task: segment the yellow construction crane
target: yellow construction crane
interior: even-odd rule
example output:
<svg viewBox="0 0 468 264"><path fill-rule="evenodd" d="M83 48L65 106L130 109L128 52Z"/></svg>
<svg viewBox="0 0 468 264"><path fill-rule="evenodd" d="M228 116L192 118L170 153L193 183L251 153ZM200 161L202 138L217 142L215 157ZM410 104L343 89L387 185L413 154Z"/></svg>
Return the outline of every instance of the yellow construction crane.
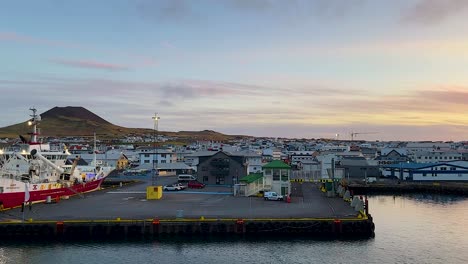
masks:
<svg viewBox="0 0 468 264"><path fill-rule="evenodd" d="M351 141L354 141L354 137L358 135L365 134L376 134L380 132L352 132L350 133L351 139Z"/></svg>

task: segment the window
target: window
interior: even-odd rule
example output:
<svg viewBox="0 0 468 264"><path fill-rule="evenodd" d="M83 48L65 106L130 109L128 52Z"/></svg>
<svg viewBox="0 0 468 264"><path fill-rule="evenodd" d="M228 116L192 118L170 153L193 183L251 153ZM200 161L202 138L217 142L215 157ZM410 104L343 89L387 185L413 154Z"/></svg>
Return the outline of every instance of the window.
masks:
<svg viewBox="0 0 468 264"><path fill-rule="evenodd" d="M280 171L278 169L274 169L276 170L273 170L273 180L275 181L279 181L280 179Z"/></svg>
<svg viewBox="0 0 468 264"><path fill-rule="evenodd" d="M203 182L208 182L208 176L203 176Z"/></svg>
<svg viewBox="0 0 468 264"><path fill-rule="evenodd" d="M146 164L151 162L149 160L145 160L144 163L146 163Z"/></svg>
<svg viewBox="0 0 468 264"><path fill-rule="evenodd" d="M144 157L150 157L150 155L148 154L144 154Z"/></svg>
<svg viewBox="0 0 468 264"><path fill-rule="evenodd" d="M450 167L451 172L452 171L455 171L456 169L456 167Z"/></svg>
<svg viewBox="0 0 468 264"><path fill-rule="evenodd" d="M425 176L423 177L427 176L427 173L423 173L422 176Z"/></svg>
<svg viewBox="0 0 468 264"><path fill-rule="evenodd" d="M166 154L161 154L161 158L166 158Z"/></svg>
<svg viewBox="0 0 468 264"><path fill-rule="evenodd" d="M162 160L161 163L166 163L166 160Z"/></svg>
<svg viewBox="0 0 468 264"><path fill-rule="evenodd" d="M447 167L441 167L441 169L439 170L446 171L447 169Z"/></svg>
<svg viewBox="0 0 468 264"><path fill-rule="evenodd" d="M272 174L272 170L270 169L266 169L265 171L265 175L271 175Z"/></svg>
<svg viewBox="0 0 468 264"><path fill-rule="evenodd" d="M202 166L202 171L207 171L208 170L207 166Z"/></svg>
<svg viewBox="0 0 468 264"><path fill-rule="evenodd" d="M288 174L288 170L283 170L285 169L281 170L281 180L284 181L288 181L289 179Z"/></svg>

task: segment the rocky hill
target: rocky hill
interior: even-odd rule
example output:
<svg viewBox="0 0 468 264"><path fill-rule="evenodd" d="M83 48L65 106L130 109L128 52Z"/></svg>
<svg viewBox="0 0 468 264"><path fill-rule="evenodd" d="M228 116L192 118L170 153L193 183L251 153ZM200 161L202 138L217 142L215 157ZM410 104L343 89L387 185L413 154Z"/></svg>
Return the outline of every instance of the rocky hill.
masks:
<svg viewBox="0 0 468 264"><path fill-rule="evenodd" d="M153 133L153 130L141 128L128 128L115 125L95 114L83 107L76 107L69 106L65 107L55 107L41 114L42 120L40 126L41 136L45 137L50 136L54 137L77 136L91 136L95 133L101 137L116 138L129 134L138 135ZM158 134L170 136L179 138L183 141L200 140L209 140L224 141L239 137L235 136L226 135L210 130L202 131L188 131L174 132L158 131ZM30 130L27 124L27 119L23 122L9 126L0 128L0 138L5 137L18 137L18 135L26 135Z"/></svg>

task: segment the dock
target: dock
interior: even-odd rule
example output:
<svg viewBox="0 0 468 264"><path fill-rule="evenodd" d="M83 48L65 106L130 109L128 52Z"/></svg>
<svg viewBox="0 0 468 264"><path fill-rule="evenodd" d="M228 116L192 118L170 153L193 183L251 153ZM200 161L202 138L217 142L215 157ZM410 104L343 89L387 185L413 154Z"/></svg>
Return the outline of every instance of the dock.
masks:
<svg viewBox="0 0 468 264"><path fill-rule="evenodd" d="M252 237L285 236L297 236L313 238L369 238L374 236L374 223L371 215L356 210L340 197L329 198L321 191L317 183L292 183L292 192L290 201L266 201L261 197L234 197L228 187L209 186L201 190L187 190L176 192L164 192L161 200L146 200L146 182L108 188L81 196L76 196L50 204L35 204L31 207L17 208L0 212L0 237L11 239L29 237L52 239L96 239L119 238L158 238L166 236L192 236L196 235Z"/></svg>
<svg viewBox="0 0 468 264"><path fill-rule="evenodd" d="M398 183L392 183L384 182L386 183L355 184L357 183L350 184L349 189L354 193L358 195L375 194L392 194L396 195L414 193L429 193L436 194L457 195L468 196L468 184L463 182L403 182Z"/></svg>

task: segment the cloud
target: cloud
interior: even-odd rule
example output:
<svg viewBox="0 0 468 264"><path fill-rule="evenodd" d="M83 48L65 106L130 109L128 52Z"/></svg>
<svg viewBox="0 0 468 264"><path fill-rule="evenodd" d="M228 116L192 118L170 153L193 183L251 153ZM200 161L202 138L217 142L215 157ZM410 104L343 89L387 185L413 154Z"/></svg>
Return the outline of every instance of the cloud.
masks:
<svg viewBox="0 0 468 264"><path fill-rule="evenodd" d="M113 71L118 71L127 70L130 68L127 66L122 65L96 61L72 60L58 59L49 60L56 64L63 65L71 67L83 68L96 69L106 70Z"/></svg>
<svg viewBox="0 0 468 264"><path fill-rule="evenodd" d="M468 87L443 87L439 90L424 90L419 92L419 95L424 98L428 99L432 101L442 102L452 104L456 104L466 106L468 103Z"/></svg>
<svg viewBox="0 0 468 264"><path fill-rule="evenodd" d="M191 1L183 0L162 0L158 1L146 0L142 0L136 3L136 9L138 13L143 19L154 20L158 22L178 21L176 22L191 20L195 16Z"/></svg>
<svg viewBox="0 0 468 264"><path fill-rule="evenodd" d="M466 103L468 99L468 88L460 87L446 87L442 89L438 88L422 89L399 95L373 96L360 96L349 98L338 98L328 101L318 101L314 103L318 116L322 117L322 112L327 113L335 113L334 121L337 123L348 123L365 122L369 124L387 124L391 123L395 124L414 125L438 125L442 124L451 125L468 125L468 116L465 115L468 111L468 106ZM317 122L325 123L326 120L321 120L318 117ZM310 102L303 102L302 104L310 104Z"/></svg>
<svg viewBox="0 0 468 264"><path fill-rule="evenodd" d="M139 68L157 66L158 63L156 59L149 55L133 54L135 53L118 50L114 50L110 48L101 48L86 44L53 40L34 37L13 32L0 32L0 41L8 41L21 43L31 45L36 45L67 49L84 51L90 54L92 53L101 56L105 55L119 58L122 60L128 61L127 66L102 63L95 61L78 61L58 59L52 60L56 63L71 66L78 67L93 68L94 63L94 68L105 69L122 70L125 68Z"/></svg>
<svg viewBox="0 0 468 264"><path fill-rule="evenodd" d="M291 0L287 1L279 0L240 0L212 1L208 0L202 1L174 0L163 0L159 1L141 0L136 5L136 11L142 18L159 22L184 22L201 20L208 17L213 17L221 9L226 9L239 15L248 15L255 16L256 19L261 19L261 16L269 16L286 21L296 21L308 19L316 17L337 19L345 16L351 13L357 8L362 6L367 0L355 0L351 1L333 0ZM223 17L215 16L219 19L228 19L228 17Z"/></svg>
<svg viewBox="0 0 468 264"><path fill-rule="evenodd" d="M171 107L175 105L173 102L166 100L161 100L160 102L159 100L159 105L167 107Z"/></svg>
<svg viewBox="0 0 468 264"><path fill-rule="evenodd" d="M229 96L233 96L240 95L244 96L253 95L262 95L262 90L266 90L267 88L258 86L234 83L200 80L184 80L177 82L169 83L161 85L160 89L163 93L163 96L170 98L195 98L206 97Z"/></svg>
<svg viewBox="0 0 468 264"><path fill-rule="evenodd" d="M468 1L464 0L420 0L407 11L403 14L402 19L403 21L416 23L419 24L434 24L442 22L454 16L459 15L468 10Z"/></svg>
<svg viewBox="0 0 468 264"><path fill-rule="evenodd" d="M164 121L161 125L161 130L167 131L211 129L228 133L262 136L315 137L327 137L338 133L343 135L352 131L378 131L385 135L367 135L376 139L426 138L431 139L450 137L455 140L460 139L466 134L468 127L468 104L468 86L444 85L420 89L401 94L374 95L361 91L350 94L338 87L330 87L331 93L327 93L327 89L319 90L315 93L291 89L282 89L265 86L206 80L179 80L168 83L115 80L111 79L72 79L53 77L31 77L23 76L16 80L0 80L0 88L5 109L14 109L17 117L7 116L0 125L9 125L24 119L24 109L19 109L17 101L21 101L23 105L33 105L44 111L56 105L76 105L83 106L116 124L131 127L152 127L151 117L154 112L160 113ZM410 131L419 131L420 135L416 135Z"/></svg>

